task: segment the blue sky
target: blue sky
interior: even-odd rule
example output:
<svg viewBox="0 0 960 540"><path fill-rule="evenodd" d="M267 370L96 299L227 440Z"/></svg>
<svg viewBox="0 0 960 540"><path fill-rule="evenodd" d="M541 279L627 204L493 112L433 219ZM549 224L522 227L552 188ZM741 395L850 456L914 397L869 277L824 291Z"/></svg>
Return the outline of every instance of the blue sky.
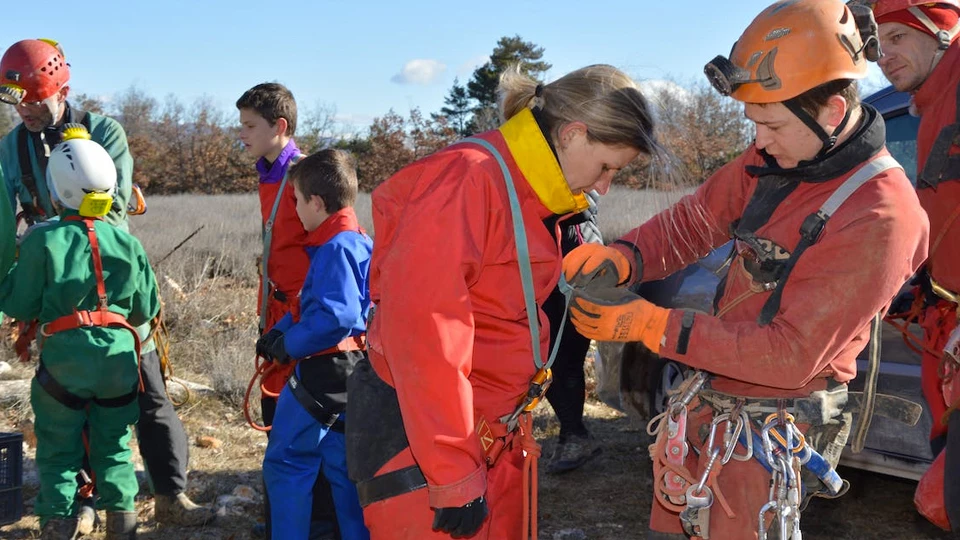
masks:
<svg viewBox="0 0 960 540"><path fill-rule="evenodd" d="M133 85L161 101L173 93L186 105L205 95L224 111L232 114L234 101L246 88L263 81L278 81L290 87L303 111L321 105L335 108L340 121L360 127L392 108L404 115L413 106L428 112L438 111L456 76L465 82L474 68L485 61L500 37L518 35L545 48L545 60L553 64L548 80L590 63L612 63L639 80L672 79L684 84L701 78L703 64L718 54L727 54L740 33L771 0L601 1L586 0L454 2L433 0L252 2L246 0L131 2L90 0L68 10L14 9L4 25L2 47L24 38L48 37L60 41L72 67L72 90L108 99ZM879 71L873 67L870 85L880 86Z"/></svg>

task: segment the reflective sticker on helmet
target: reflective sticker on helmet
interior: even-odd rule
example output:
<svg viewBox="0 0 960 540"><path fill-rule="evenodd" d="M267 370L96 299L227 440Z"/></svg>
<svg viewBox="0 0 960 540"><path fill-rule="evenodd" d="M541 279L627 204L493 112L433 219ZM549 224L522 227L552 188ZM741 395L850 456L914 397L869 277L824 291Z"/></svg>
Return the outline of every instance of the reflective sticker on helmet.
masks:
<svg viewBox="0 0 960 540"><path fill-rule="evenodd" d="M779 39L787 35L791 32L790 28L781 27L772 30L765 36L764 41L770 41Z"/></svg>

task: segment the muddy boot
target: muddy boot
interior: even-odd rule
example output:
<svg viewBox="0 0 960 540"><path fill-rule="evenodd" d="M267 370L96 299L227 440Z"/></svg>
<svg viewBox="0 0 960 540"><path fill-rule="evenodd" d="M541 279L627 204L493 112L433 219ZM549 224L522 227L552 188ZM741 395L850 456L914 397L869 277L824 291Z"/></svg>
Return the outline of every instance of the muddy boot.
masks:
<svg viewBox="0 0 960 540"><path fill-rule="evenodd" d="M602 449L593 436L589 434L585 436L577 435L570 435L565 440L559 441L547 468L547 473L556 474L568 472L580 467L592 458L601 453Z"/></svg>
<svg viewBox="0 0 960 540"><path fill-rule="evenodd" d="M136 539L137 519L137 512L132 512L108 511L106 515L106 540L132 540Z"/></svg>
<svg viewBox="0 0 960 540"><path fill-rule="evenodd" d="M199 526L209 523L216 515L210 507L194 504L185 493L181 492L175 496L155 494L155 518L157 522L169 525L190 526Z"/></svg>
<svg viewBox="0 0 960 540"><path fill-rule="evenodd" d="M77 533L81 536L91 534L94 530L98 521L98 517L94 506L94 502L93 498L85 498L80 501L80 505L78 513L78 528Z"/></svg>
<svg viewBox="0 0 960 540"><path fill-rule="evenodd" d="M74 540L77 535L78 520L75 518L50 518L42 528L40 536L41 540Z"/></svg>

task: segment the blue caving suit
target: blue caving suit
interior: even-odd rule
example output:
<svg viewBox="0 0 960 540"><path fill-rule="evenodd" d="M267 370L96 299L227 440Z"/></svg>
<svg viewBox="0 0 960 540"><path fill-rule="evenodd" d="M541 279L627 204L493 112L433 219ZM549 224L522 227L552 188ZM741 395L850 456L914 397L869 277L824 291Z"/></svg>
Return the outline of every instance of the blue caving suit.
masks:
<svg viewBox="0 0 960 540"><path fill-rule="evenodd" d="M346 379L355 364L365 354L362 350L337 351L338 344L365 335L370 299L368 283L372 242L358 227L352 209L347 208L333 215L308 237L306 249L311 262L300 296L300 315L298 321L289 313L273 327L283 332L284 347L291 358L300 359L294 376L327 413L340 415L331 427L324 426L296 398L288 383L281 392L263 465L264 476L271 506L272 538L277 539L306 539L309 535L313 485L321 468L330 483L341 534L344 540L369 540L355 486L347 476L344 428L346 398ZM330 239L312 246L315 233ZM337 231L330 237L331 223Z"/></svg>

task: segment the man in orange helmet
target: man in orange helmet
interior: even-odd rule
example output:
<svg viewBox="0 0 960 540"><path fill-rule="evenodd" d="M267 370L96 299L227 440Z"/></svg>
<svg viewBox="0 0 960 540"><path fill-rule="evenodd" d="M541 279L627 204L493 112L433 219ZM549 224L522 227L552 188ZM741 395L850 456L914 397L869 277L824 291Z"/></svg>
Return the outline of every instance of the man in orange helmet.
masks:
<svg viewBox="0 0 960 540"><path fill-rule="evenodd" d="M949 407L954 409L960 399L960 331L957 327L957 307L960 302L960 150L960 36L960 1L880 0L873 4L883 56L879 61L883 73L897 90L912 93L912 112L921 117L917 137L918 197L929 217L931 228L931 243L925 269L929 282L922 287L934 293L928 296L921 320L927 346L922 360L922 385L924 396L933 414L931 446L936 456L946 445L946 449L923 480L943 482L945 464L947 478L960 478L960 429L948 434L945 415ZM960 492L951 493L951 482L946 482L946 508L953 530L960 530ZM949 417L960 423L960 413L953 412ZM930 518L945 527L943 519Z"/></svg>
<svg viewBox="0 0 960 540"><path fill-rule="evenodd" d="M735 44L729 58L718 56L704 70L717 90L744 103L744 114L756 127L755 142L690 195L606 247L591 244L576 248L563 261L565 279L574 287L570 318L581 333L596 340L639 341L651 350L697 370L671 404L653 449L655 495L648 539L709 536L716 538L763 538L771 527L799 537L799 514L804 502L814 494L841 495L846 485L833 470L852 428L847 383L856 376L856 357L867 343L872 324L925 258L929 226L909 180L885 147L885 124L876 110L859 102L856 80L866 76L867 62L878 58L876 30L868 10L851 11L841 0L788 0L774 3L758 15ZM656 306L624 288L637 282L661 279L733 239L730 268L718 289L712 314Z"/></svg>
<svg viewBox="0 0 960 540"><path fill-rule="evenodd" d="M57 213L47 186L46 173L50 151L62 140L64 124L75 123L86 127L92 139L108 152L117 168L117 190L111 207L104 220L124 230L128 228L128 205L132 191L133 159L130 153L125 132L117 121L106 116L77 109L68 102L70 69L61 47L54 40L29 39L16 42L6 50L0 60L0 101L14 106L23 123L0 139L0 166L5 173L5 193L11 193L15 200L9 202L1 201L3 211L14 210L19 199L21 215L29 225L55 217ZM213 517L209 509L193 503L185 494L188 445L185 431L166 392L158 354L147 323L138 328L143 344L141 351L141 371L144 389L139 396L140 418L137 426L141 452L156 494L155 514L158 520L170 523L200 525ZM88 498L80 511L82 531L92 527L94 516Z"/></svg>

